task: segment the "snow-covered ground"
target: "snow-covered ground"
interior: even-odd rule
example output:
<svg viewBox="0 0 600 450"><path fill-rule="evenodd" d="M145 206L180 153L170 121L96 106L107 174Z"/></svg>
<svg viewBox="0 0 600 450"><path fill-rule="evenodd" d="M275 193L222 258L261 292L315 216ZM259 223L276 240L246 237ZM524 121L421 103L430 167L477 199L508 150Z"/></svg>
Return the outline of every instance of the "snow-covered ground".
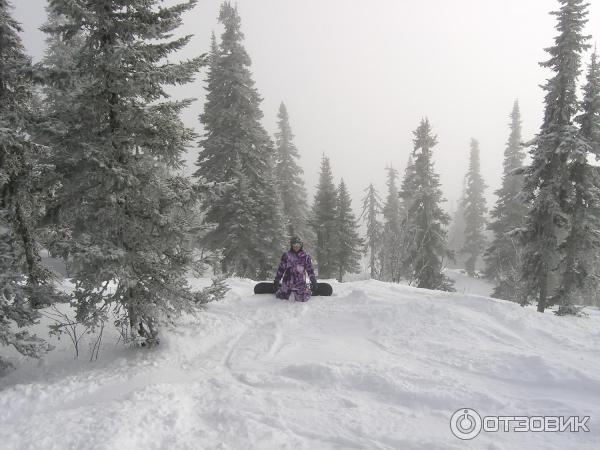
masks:
<svg viewBox="0 0 600 450"><path fill-rule="evenodd" d="M198 318L186 318L178 329L165 332L160 348L151 351L122 348L114 332L106 332L99 360L90 363L88 344L83 344L80 359L73 360L72 350L64 339L57 343L57 348L43 363L20 362L17 370L0 380L0 449L424 449L600 449L600 312L591 308L589 318L559 317L507 302L465 293L490 287L466 285L467 279L459 279L457 293L450 294L373 281L358 281L334 285L335 296L298 303L280 301L269 295L254 296L250 280L230 279L231 290L223 301L209 305ZM481 433L472 441L462 441L450 434L450 416L460 408L472 408L483 416L515 416L564 415L591 416L588 433Z"/></svg>

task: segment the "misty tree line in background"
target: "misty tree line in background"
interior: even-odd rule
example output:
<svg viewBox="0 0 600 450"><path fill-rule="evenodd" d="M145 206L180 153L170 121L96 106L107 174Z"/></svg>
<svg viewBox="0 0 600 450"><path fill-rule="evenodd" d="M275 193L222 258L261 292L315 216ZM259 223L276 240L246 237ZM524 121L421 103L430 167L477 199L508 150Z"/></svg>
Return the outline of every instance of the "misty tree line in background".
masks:
<svg viewBox="0 0 600 450"><path fill-rule="evenodd" d="M387 167L387 195L384 205L372 184L367 188L363 203L362 217L366 223L367 232L365 249L368 255L371 276L384 281L399 282L403 280L420 288L435 289L453 291L453 283L443 272L445 261L453 256L448 248L446 228L451 218L440 208L443 200L438 174L433 170L432 149L438 142L427 119L423 119L418 127L413 133L413 150L408 162L400 189L397 182L398 172L392 167ZM381 213L383 221L378 220Z"/></svg>
<svg viewBox="0 0 600 450"><path fill-rule="evenodd" d="M588 37L581 33L587 21L587 4L580 0L559 0L561 7L556 13L558 35L553 46L547 49L551 59L541 64L555 72L543 87L546 92L544 120L539 133L532 141L522 144L520 110L516 101L511 115L510 134L504 154L502 185L495 193L498 198L487 224L484 191L486 186L480 172L478 141L472 139L468 171L462 194L447 241L444 228L432 229L433 225L446 225L449 221L442 213L428 223L417 220L418 212L426 211L426 205L416 193L415 173L421 173L424 166L409 160L399 196L403 201L397 202L397 171L388 168L388 196L383 207L373 185L369 186L363 205L363 214L367 227L367 247L371 276L397 282L403 279L422 287L448 289L444 281L424 281L419 271L426 260L432 269L445 257L460 256L468 274L475 275L479 260L483 259L485 276L495 283L493 297L513 300L525 305L535 300L539 312L559 304L558 315L579 313L574 304L598 304L597 286L600 273L600 167L591 163L592 157L598 157L600 137L600 74L596 51L592 55L583 89L583 100L577 100L577 80L581 70L581 53L589 48ZM438 238L437 254L425 246L427 231ZM529 147L531 163L524 166L525 147ZM487 244L485 224L492 235L491 244ZM377 221L381 211L384 223ZM423 253L414 252L421 246ZM423 214L433 219L435 214Z"/></svg>

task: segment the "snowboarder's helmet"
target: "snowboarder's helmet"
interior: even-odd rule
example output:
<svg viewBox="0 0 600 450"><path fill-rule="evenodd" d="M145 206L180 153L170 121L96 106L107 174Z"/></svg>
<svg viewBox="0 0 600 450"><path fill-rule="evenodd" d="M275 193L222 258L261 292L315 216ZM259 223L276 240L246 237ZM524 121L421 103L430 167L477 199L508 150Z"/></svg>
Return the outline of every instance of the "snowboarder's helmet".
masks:
<svg viewBox="0 0 600 450"><path fill-rule="evenodd" d="M303 244L302 240L299 237L295 236L290 239L290 245L292 246L296 244L298 244L302 246Z"/></svg>

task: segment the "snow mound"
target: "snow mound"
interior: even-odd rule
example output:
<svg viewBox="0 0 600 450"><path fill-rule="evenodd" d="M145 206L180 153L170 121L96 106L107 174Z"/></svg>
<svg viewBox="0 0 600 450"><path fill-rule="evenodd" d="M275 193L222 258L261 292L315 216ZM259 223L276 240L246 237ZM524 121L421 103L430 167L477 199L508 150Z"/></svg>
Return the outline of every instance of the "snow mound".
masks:
<svg viewBox="0 0 600 450"><path fill-rule="evenodd" d="M153 351L124 349L114 345L116 334L106 337L100 360L91 363L84 360L73 361L65 342L41 364L24 364L0 382L0 441L3 449L135 449L426 449L583 449L600 448L600 364L600 312L592 308L588 318L561 317L482 296L424 290L370 280L338 284L333 281L334 297L316 297L305 303L281 301L270 295L253 296L251 280L233 279L228 281L232 289L223 301L211 304L196 318L186 318L177 329L166 331L160 348ZM450 432L450 416L460 408L472 408L482 415L516 416L562 415L590 416L589 433L482 433L472 441L460 441ZM207 280L193 280L200 286Z"/></svg>

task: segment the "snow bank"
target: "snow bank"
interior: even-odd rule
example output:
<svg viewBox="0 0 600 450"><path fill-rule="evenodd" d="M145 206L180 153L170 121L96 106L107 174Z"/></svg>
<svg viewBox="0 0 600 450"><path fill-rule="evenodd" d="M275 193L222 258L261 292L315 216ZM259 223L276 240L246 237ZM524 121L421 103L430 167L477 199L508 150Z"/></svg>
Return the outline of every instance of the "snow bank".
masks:
<svg viewBox="0 0 600 450"><path fill-rule="evenodd" d="M65 342L43 364L21 364L19 369L0 381L0 440L2 448L153 449L465 449L600 449L600 314L594 308L589 318L557 317L504 301L460 293L450 294L373 281L359 281L334 285L335 296L314 298L306 303L284 302L269 296L252 296L253 281L233 279L227 299L210 305L198 318L186 318L178 329L167 332L158 351L128 350L114 344L118 336L108 334L98 362L74 361ZM451 435L449 421L454 411L467 406L484 415L564 415L591 416L589 433L482 433L472 441L462 441Z"/></svg>

